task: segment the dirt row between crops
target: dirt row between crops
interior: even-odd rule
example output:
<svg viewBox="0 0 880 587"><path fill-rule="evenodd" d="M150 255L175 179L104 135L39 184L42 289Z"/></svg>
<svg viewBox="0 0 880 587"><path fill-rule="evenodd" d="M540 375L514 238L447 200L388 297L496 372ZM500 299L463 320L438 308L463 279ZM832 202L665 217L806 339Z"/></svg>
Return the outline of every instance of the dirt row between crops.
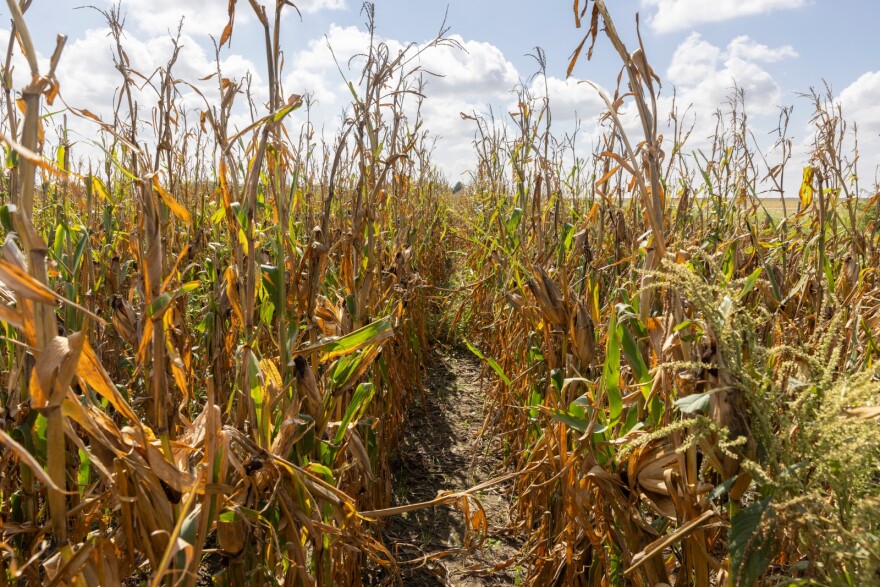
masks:
<svg viewBox="0 0 880 587"><path fill-rule="evenodd" d="M409 407L407 429L403 436L398 455L391 463L393 476L393 506L432 500L442 491L463 491L502 473L499 448L485 445L479 434L485 418L484 397L480 389L480 364L469 352L452 349L441 349L432 354L427 367L424 401L416 398ZM412 512L389 519L383 533L385 541L399 561L413 561L401 565L401 576L406 586L448 586L511 585L519 582L521 572L514 562L520 543L503 530L509 521L508 513L510 482L477 493L477 497L485 510L488 526L488 535L481 548L462 549L466 529L461 511L451 506L443 506ZM435 559L431 555L451 550L455 552ZM490 572L507 562L511 563L507 568Z"/></svg>

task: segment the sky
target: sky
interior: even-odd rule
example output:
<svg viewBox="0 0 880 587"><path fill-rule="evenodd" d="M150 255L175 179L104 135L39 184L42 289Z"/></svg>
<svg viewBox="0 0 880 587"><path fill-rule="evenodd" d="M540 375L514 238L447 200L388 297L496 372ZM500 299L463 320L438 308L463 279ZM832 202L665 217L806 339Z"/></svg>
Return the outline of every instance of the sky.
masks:
<svg viewBox="0 0 880 587"><path fill-rule="evenodd" d="M631 51L636 46L635 19L637 12L649 63L663 81L659 110L670 106L674 87L679 105L692 105L688 121L694 125L691 149L704 148L714 128L713 113L724 104L734 84L745 89L745 100L757 146L770 154L780 106L794 106L789 132L794 140L796 167L805 164L812 133L809 123L813 105L800 94L829 85L847 120L857 124L863 189L873 187L880 158L880 36L876 32L880 2L867 0L617 0L608 3L616 25ZM580 145L589 150L602 104L593 88L579 81L589 79L608 89L613 88L621 62L601 32L592 61L580 60L571 78L565 79L569 57L585 32L575 28L571 0L544 2L517 0L375 0L377 33L393 50L432 39L445 19L450 35L465 49L437 48L423 54L421 66L439 75L429 80L423 111L426 125L437 138L436 161L451 182L464 178L475 160L473 153L474 122L462 119L459 113L484 113L491 107L499 119L508 121L517 101L512 91L517 84L535 84L535 47L542 47L547 57L547 81L556 133L570 132L581 121ZM311 117L330 137L351 97L327 47L331 45L347 77L357 78L345 65L349 57L365 50L368 38L361 4L355 0L299 0L300 16L288 8L281 28L285 63L282 79L285 94L312 94L316 101ZM87 1L102 9L110 5L104 0L35 0L26 17L43 63L53 50L57 33L69 37L59 67L60 92L66 103L108 118L120 76L113 67L112 46L102 14L82 4ZM227 0L140 0L121 3L126 20L125 47L135 69L147 75L167 60L171 47L170 34L183 16L182 50L175 70L178 77L194 82L214 72L212 36L218 39L227 19ZM266 68L262 32L247 1L239 0L231 45L221 50L224 75L239 78L251 71L257 96L265 96ZM85 155L95 132L82 121L73 125ZM210 103L218 100L216 81L195 82ZM194 112L205 107L203 100L182 89L184 104ZM9 29L8 9L0 10L0 39L5 47ZM298 111L284 121L293 135L303 123L305 113ZM18 56L12 83L20 89L26 66ZM243 128L250 120L243 108L232 121Z"/></svg>

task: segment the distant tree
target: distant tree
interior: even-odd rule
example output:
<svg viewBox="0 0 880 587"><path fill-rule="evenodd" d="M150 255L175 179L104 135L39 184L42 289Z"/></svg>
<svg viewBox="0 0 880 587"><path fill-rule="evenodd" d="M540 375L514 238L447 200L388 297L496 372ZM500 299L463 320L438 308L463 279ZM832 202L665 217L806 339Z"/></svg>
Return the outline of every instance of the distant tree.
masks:
<svg viewBox="0 0 880 587"><path fill-rule="evenodd" d="M452 189L452 193L455 194L461 191L464 187L464 186L461 181L458 181L454 186Z"/></svg>

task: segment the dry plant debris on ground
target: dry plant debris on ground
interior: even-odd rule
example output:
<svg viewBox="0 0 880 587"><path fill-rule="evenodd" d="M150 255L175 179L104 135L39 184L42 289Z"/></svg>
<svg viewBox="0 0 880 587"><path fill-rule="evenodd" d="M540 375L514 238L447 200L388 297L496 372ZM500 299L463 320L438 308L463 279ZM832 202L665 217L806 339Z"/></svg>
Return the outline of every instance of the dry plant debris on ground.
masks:
<svg viewBox="0 0 880 587"><path fill-rule="evenodd" d="M415 398L408 408L406 429L398 453L391 459L393 498L393 506L432 500L441 492L459 492L489 481L504 471L498 443L489 441L481 434L486 419L485 398L480 386L481 374L474 357L465 351L453 350L433 356L428 364L424 398ZM462 521L461 513L450 506L419 510L391 519L382 534L403 566L401 573L407 585L505 585L513 583L517 572L517 555L521 541L508 533L509 517L510 481L475 494L482 509L471 511L472 516L485 516L485 523L474 536ZM443 557L434 557L439 553L448 553Z"/></svg>

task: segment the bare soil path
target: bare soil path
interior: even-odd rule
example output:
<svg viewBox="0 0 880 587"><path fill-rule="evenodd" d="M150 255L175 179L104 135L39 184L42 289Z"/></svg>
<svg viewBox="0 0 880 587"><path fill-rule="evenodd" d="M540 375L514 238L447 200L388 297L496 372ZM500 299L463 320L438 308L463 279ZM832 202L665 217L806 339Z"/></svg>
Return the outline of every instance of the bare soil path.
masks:
<svg viewBox="0 0 880 587"><path fill-rule="evenodd" d="M485 419L484 397L480 390L480 364L469 352L455 349L435 351L427 367L424 404L417 398L409 406L408 423L397 458L391 462L393 477L393 505L402 505L431 500L441 491L463 491L502 473L499 448L483 444L478 434ZM403 582L408 586L446 586L513 585L519 582L519 571L514 560L520 544L503 530L508 522L509 482L478 493L477 497L485 510L489 532L481 548L463 549L466 529L461 511L451 506L441 506L412 512L389 519L384 531L385 542L400 562ZM431 558L432 554L451 550L456 552L447 556ZM509 561L510 565L493 573Z"/></svg>

